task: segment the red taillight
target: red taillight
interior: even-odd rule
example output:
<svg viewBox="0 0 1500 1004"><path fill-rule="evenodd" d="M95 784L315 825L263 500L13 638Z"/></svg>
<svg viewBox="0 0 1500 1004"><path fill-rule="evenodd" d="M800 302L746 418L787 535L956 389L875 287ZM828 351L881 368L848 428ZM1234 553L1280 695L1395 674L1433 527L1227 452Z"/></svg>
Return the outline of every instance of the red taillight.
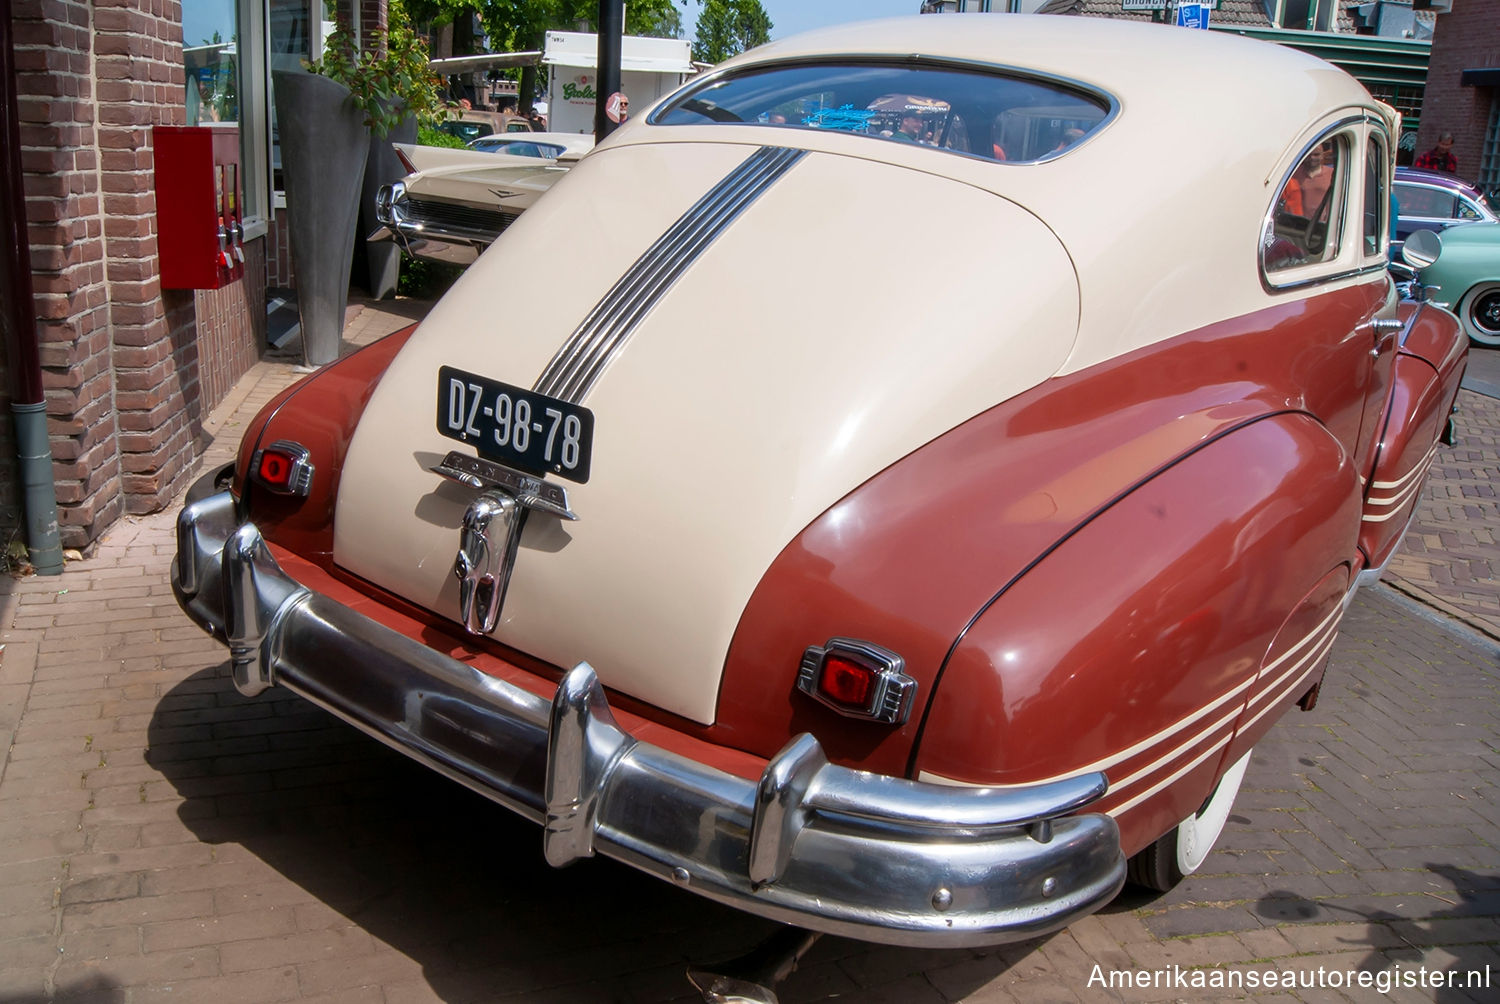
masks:
<svg viewBox="0 0 1500 1004"><path fill-rule="evenodd" d="M811 646L805 650L796 683L797 689L847 716L898 725L907 721L916 692L916 680L904 673L904 661L899 655L872 643L846 638L833 638L824 646Z"/></svg>
<svg viewBox="0 0 1500 1004"><path fill-rule="evenodd" d="M834 655L830 655L825 658L818 683L818 689L820 694L838 703L852 708L863 709L868 706L870 694L875 682L875 671L871 668Z"/></svg>
<svg viewBox="0 0 1500 1004"><path fill-rule="evenodd" d="M271 487L285 488L290 479L292 467L292 460L278 453L267 452L262 455L260 466L257 473L262 482Z"/></svg>
<svg viewBox="0 0 1500 1004"><path fill-rule="evenodd" d="M308 450L299 444L289 441L277 441L257 452L253 459L251 469L256 482L271 491L279 494L305 496L309 495L314 470Z"/></svg>
<svg viewBox="0 0 1500 1004"><path fill-rule="evenodd" d="M407 174L416 173L418 169L407 154L397 145L394 150L399 160L405 169Z"/></svg>

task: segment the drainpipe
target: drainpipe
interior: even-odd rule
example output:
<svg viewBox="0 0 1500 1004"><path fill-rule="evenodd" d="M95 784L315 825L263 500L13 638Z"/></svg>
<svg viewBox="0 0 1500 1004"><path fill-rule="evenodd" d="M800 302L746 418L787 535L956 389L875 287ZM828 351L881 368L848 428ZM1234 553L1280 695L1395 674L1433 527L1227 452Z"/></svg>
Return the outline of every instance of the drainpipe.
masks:
<svg viewBox="0 0 1500 1004"><path fill-rule="evenodd" d="M19 118L13 41L11 0L0 0L0 253L0 326L9 373L18 465L24 504L26 539L32 565L42 575L60 575L64 562L59 540L55 490L42 384L20 152Z"/></svg>

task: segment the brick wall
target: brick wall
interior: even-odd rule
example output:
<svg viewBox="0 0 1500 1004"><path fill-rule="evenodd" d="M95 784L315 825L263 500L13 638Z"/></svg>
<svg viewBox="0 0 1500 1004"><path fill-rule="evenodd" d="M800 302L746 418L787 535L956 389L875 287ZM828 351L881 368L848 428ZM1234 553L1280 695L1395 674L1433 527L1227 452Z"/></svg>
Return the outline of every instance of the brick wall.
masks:
<svg viewBox="0 0 1500 1004"><path fill-rule="evenodd" d="M201 384L202 410L206 414L223 401L234 384L259 359L259 347L265 343L266 313L266 240L252 240L245 245L246 262L243 277L220 290L200 291L195 294L195 311L197 322L198 368Z"/></svg>
<svg viewBox="0 0 1500 1004"><path fill-rule="evenodd" d="M1498 98L1496 89L1460 85L1463 70L1500 66L1500 0L1465 0L1454 4L1453 11L1437 16L1417 145L1418 153L1431 149L1441 134L1451 132L1455 139L1453 152L1458 162L1459 175L1471 180L1477 176L1492 102Z"/></svg>
<svg viewBox="0 0 1500 1004"><path fill-rule="evenodd" d="M116 420L111 398L109 319L105 290L104 243L97 122L93 103L93 5L75 0L16 0L13 13L22 151L39 340L60 508L60 531L69 547L93 540L96 528L123 513Z"/></svg>
<svg viewBox="0 0 1500 1004"><path fill-rule="evenodd" d="M295 287L295 279L291 261L290 242L290 231L287 225L287 211L283 208L275 210L268 224L268 231L264 241L265 249L265 264L268 286L289 289Z"/></svg>
<svg viewBox="0 0 1500 1004"><path fill-rule="evenodd" d="M65 547L88 547L119 515L163 508L185 481L201 429L202 398L198 385L195 311L192 294L160 289L158 275L151 126L184 123L180 3L172 0L16 0L13 9L25 183L42 363L59 507L59 530Z"/></svg>

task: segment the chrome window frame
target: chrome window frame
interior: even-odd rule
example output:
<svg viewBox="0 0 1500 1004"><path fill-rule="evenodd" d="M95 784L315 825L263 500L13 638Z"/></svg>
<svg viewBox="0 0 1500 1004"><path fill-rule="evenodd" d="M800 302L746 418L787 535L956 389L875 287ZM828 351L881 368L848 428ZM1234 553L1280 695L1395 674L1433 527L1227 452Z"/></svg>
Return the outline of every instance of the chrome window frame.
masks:
<svg viewBox="0 0 1500 1004"><path fill-rule="evenodd" d="M1389 135L1383 120L1371 111L1362 111L1330 122L1303 145L1271 189L1271 199L1262 216L1260 227L1256 235L1256 263L1262 287L1266 292L1274 294L1303 290L1311 286L1330 283L1366 274L1385 271L1388 265L1384 259L1366 261L1361 248L1350 251L1348 231L1361 214L1350 212L1351 199L1363 191L1355 191L1354 179L1358 177L1363 185L1364 145L1374 134L1382 136L1389 150ZM1307 263L1273 273L1266 269L1264 239L1268 229L1273 226L1276 207L1284 190L1292 175L1313 147L1337 137L1341 133L1348 133L1351 150L1350 161L1340 178L1342 209L1338 225L1340 233L1340 251L1327 261ZM1287 275L1285 281L1276 281L1272 276ZM1352 258L1358 261L1351 267L1348 261ZM1388 169L1388 179L1393 178L1393 171Z"/></svg>

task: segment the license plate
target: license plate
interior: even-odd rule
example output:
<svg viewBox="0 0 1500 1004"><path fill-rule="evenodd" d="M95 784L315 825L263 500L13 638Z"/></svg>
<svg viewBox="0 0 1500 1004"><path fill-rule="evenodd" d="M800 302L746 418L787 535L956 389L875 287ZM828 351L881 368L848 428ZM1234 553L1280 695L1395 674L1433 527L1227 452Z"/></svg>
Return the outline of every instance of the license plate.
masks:
<svg viewBox="0 0 1500 1004"><path fill-rule="evenodd" d="M437 402L437 428L441 435L473 446L481 455L532 474L553 474L583 484L589 477L594 416L587 408L444 365L439 371Z"/></svg>

